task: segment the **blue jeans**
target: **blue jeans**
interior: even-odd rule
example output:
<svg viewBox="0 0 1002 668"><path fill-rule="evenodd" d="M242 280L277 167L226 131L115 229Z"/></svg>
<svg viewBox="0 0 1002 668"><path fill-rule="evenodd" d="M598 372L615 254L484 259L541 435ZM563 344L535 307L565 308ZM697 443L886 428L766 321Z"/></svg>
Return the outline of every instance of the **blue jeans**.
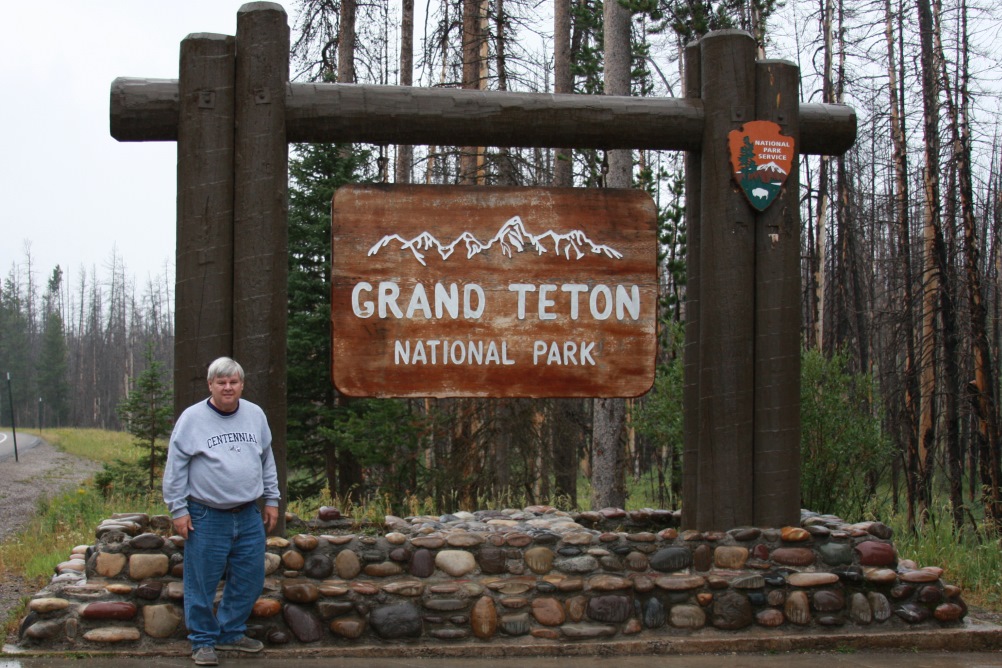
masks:
<svg viewBox="0 0 1002 668"><path fill-rule="evenodd" d="M216 510L189 499L188 506L194 531L190 532L184 547L184 567L183 572L185 617L192 649L232 642L243 636L246 630L246 622L263 588L264 576L265 533L261 513L254 503L236 512ZM213 610L217 587L225 572L226 580L222 598L215 614Z"/></svg>

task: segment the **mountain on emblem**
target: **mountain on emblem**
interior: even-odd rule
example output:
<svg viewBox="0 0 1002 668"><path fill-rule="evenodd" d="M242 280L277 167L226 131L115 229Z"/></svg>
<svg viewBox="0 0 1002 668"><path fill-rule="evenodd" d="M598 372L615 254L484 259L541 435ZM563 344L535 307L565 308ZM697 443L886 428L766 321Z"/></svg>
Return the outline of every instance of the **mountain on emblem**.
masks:
<svg viewBox="0 0 1002 668"><path fill-rule="evenodd" d="M435 249L443 260L447 260L459 244L465 245L467 260L487 251L496 244L500 247L501 253L511 259L515 253L531 250L538 256L550 251L547 241L551 244L553 253L568 260L582 258L588 253L603 255L612 259L621 259L623 254L607 245L595 243L580 229L561 234L551 230L535 235L528 232L519 216L514 216L505 222L494 236L485 242L466 230L450 242L444 243L429 232L425 231L410 239L406 239L397 234L386 235L369 249L368 256L374 255L395 241L399 243L401 250L409 250L422 265L426 265L425 253Z"/></svg>
<svg viewBox="0 0 1002 668"><path fill-rule="evenodd" d="M733 176L752 206L759 211L764 211L778 196L790 172L795 155L794 139L781 134L780 125L769 121L752 121L729 133L728 140Z"/></svg>

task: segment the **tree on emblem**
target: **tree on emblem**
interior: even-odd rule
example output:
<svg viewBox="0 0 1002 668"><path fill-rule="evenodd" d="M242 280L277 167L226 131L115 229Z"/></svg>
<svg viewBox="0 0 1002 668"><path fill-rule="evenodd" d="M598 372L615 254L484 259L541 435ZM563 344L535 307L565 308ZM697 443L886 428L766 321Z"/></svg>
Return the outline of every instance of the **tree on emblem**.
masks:
<svg viewBox="0 0 1002 668"><path fill-rule="evenodd" d="M756 173L757 167L755 160L755 156L754 147L750 138L746 135L742 146L740 150L739 161L741 168L740 172L746 178L750 177Z"/></svg>

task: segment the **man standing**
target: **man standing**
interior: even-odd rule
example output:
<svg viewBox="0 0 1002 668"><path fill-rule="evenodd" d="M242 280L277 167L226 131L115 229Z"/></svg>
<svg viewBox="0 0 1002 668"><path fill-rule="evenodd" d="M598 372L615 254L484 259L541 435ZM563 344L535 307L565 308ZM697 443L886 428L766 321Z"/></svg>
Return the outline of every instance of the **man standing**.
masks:
<svg viewBox="0 0 1002 668"><path fill-rule="evenodd" d="M280 495L268 421L261 407L241 398L244 380L243 368L231 358L223 357L211 362L207 376L210 398L186 409L178 419L171 435L163 482L163 496L171 515L175 531L184 539L184 609L195 664L218 665L216 649L259 652L264 644L245 635L247 619L264 586L265 535L277 524ZM213 610L216 589L225 574L226 584L217 612ZM264 511L259 511L256 501L264 498Z"/></svg>

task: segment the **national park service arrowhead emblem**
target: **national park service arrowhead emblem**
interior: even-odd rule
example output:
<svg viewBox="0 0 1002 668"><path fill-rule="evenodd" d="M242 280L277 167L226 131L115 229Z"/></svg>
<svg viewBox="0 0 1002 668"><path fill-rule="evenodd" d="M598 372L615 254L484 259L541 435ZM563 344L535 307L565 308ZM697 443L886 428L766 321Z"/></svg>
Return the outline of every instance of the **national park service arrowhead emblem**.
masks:
<svg viewBox="0 0 1002 668"><path fill-rule="evenodd" d="M782 134L779 124L769 121L750 121L727 135L734 178L753 207L758 211L764 211L775 199L781 190L792 168L795 152L794 139Z"/></svg>

